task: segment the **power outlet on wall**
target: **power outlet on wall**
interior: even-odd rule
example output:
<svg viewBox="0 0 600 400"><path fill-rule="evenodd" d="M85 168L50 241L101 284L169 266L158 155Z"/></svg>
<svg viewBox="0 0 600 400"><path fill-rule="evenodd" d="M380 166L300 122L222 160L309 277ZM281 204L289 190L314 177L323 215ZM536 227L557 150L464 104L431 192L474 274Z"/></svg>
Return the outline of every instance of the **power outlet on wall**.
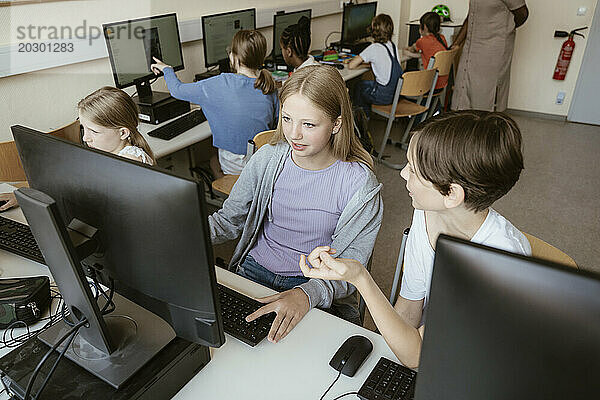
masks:
<svg viewBox="0 0 600 400"><path fill-rule="evenodd" d="M556 104L561 105L563 104L565 99L566 93L563 91L559 91L556 98Z"/></svg>

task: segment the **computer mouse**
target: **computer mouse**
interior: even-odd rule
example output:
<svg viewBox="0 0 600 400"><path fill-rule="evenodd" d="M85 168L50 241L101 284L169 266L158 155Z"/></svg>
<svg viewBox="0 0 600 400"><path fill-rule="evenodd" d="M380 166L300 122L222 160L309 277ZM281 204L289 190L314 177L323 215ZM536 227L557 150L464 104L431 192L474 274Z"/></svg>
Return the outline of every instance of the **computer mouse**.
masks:
<svg viewBox="0 0 600 400"><path fill-rule="evenodd" d="M347 339L340 347L334 355L329 364L334 369L349 377L353 377L372 350L373 346L370 340L364 336L356 335Z"/></svg>
<svg viewBox="0 0 600 400"><path fill-rule="evenodd" d="M344 69L344 64L342 63L337 63L335 64L334 64L336 68L341 70Z"/></svg>

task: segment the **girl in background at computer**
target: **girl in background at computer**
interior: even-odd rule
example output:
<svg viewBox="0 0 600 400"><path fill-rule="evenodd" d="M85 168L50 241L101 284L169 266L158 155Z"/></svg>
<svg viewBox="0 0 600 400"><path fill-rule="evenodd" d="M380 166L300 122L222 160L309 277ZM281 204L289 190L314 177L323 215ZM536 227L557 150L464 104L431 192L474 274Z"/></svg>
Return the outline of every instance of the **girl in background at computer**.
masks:
<svg viewBox="0 0 600 400"><path fill-rule="evenodd" d="M214 157L211 161L211 169L215 178L221 177L225 174L239 175L246 162L247 143L258 133L267 130L274 129L277 120L278 102L275 82L267 70L261 69L267 52L266 38L257 30L240 30L233 37L229 57L231 65L235 73L226 73L194 83L182 83L177 77L171 67L156 59L152 67L155 73L163 72L165 81L172 96L178 99L189 101L201 106L208 121L212 132L214 147L218 148L218 158Z"/></svg>
<svg viewBox="0 0 600 400"><path fill-rule="evenodd" d="M411 46L402 49L409 54L420 53L422 60L423 68L427 68L429 64L430 58L440 51L444 51L449 49L444 35L440 33L441 18L440 15L434 12L426 12L420 19L420 25L419 30L421 37ZM435 88L436 90L443 89L446 85L448 81L448 76L439 77Z"/></svg>
<svg viewBox="0 0 600 400"><path fill-rule="evenodd" d="M309 65L320 65L314 58L313 56L308 54L311 43L310 20L307 16L302 16L297 23L289 26L285 28L280 37L280 43L279 43L284 60L287 65L292 67L296 70Z"/></svg>
<svg viewBox="0 0 600 400"><path fill-rule="evenodd" d="M379 14L373 18L370 28L372 37L375 42L369 46L358 55L351 59L348 65L348 69L353 69L360 68L362 63L370 63L375 79L374 81L368 80L362 80L357 83L354 89L353 100L353 105L364 110L369 117L371 104L392 104L397 83L403 72L398 59L398 50L396 45L391 42L394 27L393 22L390 16L386 14Z"/></svg>
<svg viewBox="0 0 600 400"><path fill-rule="evenodd" d="M240 238L229 265L240 275L282 292L259 300L267 304L248 317L249 322L272 311L277 314L267 337L275 343L288 334L310 309L316 307L330 310L335 314L353 322L360 322L354 287L345 282L304 278L297 262L303 252L309 252L317 245L327 243L339 250L341 256L359 259L366 265L370 257L381 224L383 209L379 191L381 187L374 174L372 158L364 149L354 133L351 107L346 87L340 74L335 68L327 66L308 66L295 71L284 84L280 94L281 106L278 126L270 145L263 146L252 156L220 210L209 217L212 244Z"/></svg>
<svg viewBox="0 0 600 400"><path fill-rule="evenodd" d="M103 87L87 96L78 103L79 120L84 130L83 141L89 147L152 165L155 163L153 153L146 141L137 129L139 121L137 107L128 94L121 90L113 87ZM0 212L18 205L14 193L1 193L0 201L7 201L0 208Z"/></svg>
<svg viewBox="0 0 600 400"><path fill-rule="evenodd" d="M84 98L78 104L79 119L84 131L82 140L88 147L109 152L127 158L153 165L155 161L153 153L146 141L137 129L139 122L138 111L137 107L129 95L120 89L108 86L97 90Z"/></svg>

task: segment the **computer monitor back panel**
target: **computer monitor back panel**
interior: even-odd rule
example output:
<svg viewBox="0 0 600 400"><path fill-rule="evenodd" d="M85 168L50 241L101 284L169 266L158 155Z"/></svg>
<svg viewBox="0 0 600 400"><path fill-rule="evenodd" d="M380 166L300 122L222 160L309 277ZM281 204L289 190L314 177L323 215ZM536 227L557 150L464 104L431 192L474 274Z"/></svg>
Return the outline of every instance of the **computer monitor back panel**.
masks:
<svg viewBox="0 0 600 400"><path fill-rule="evenodd" d="M415 399L419 400L440 399L485 400L506 399L585 399L597 398L600 391L600 288L600 279L575 270L485 247L445 236L441 236L436 245L436 255Z"/></svg>
<svg viewBox="0 0 600 400"><path fill-rule="evenodd" d="M195 181L107 153L82 147L24 127L14 126L12 130L29 183L32 187L45 193L55 200L66 225L74 218L99 229L102 250L84 261L89 265L101 266L101 272L111 275L123 289L121 293L167 320L180 336L193 341L200 328L185 319L184 314L188 311L198 318L217 323L218 303L214 290L216 282L212 250L202 187ZM207 337L205 343L217 343L221 340L217 337ZM178 326L183 320L190 325Z"/></svg>
<svg viewBox="0 0 600 400"><path fill-rule="evenodd" d="M306 10L299 11L282 14L275 14L273 22L273 48L272 57L275 59L281 59L283 58L280 45L280 39L281 35L286 28L291 25L297 24L301 17L306 16L310 22L311 16L311 8Z"/></svg>
<svg viewBox="0 0 600 400"><path fill-rule="evenodd" d="M104 24L103 29L116 87L123 88L133 85L139 80L151 79L155 76L149 66L154 62L152 57L156 57L169 65L173 66L175 71L183 69L183 59L176 14L169 14L126 21Z"/></svg>
<svg viewBox="0 0 600 400"><path fill-rule="evenodd" d="M206 67L217 65L225 60L228 60L227 48L230 47L233 37L238 30L252 30L256 29L256 9L249 9L206 16L202 16L202 25L204 54Z"/></svg>
<svg viewBox="0 0 600 400"><path fill-rule="evenodd" d="M366 3L351 5L344 5L341 41L344 44L352 44L358 40L369 36L368 29L370 27L372 19L376 14L377 2Z"/></svg>

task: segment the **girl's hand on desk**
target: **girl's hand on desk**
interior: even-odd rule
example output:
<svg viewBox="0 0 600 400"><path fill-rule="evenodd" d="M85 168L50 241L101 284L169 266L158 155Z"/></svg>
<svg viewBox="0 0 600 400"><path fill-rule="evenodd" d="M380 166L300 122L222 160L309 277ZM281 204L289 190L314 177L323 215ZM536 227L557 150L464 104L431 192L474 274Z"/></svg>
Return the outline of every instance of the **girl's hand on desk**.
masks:
<svg viewBox="0 0 600 400"><path fill-rule="evenodd" d="M0 212L5 211L13 207L19 206L15 197L14 193L1 193L0 196L0 202L1 206L0 207ZM1 204L3 202L6 202L3 204Z"/></svg>
<svg viewBox="0 0 600 400"><path fill-rule="evenodd" d="M153 60L156 62L150 66L152 71L155 75L159 75L166 67L171 67L155 57L153 57Z"/></svg>
<svg viewBox="0 0 600 400"><path fill-rule="evenodd" d="M367 272L363 265L359 262L353 259L341 258L334 258L330 255L336 252L328 246L318 246L308 255L308 260L312 268L306 263L307 256L301 255L299 266L305 276L309 278L314 278L328 280L343 280L355 285L362 275Z"/></svg>
<svg viewBox="0 0 600 400"><path fill-rule="evenodd" d="M268 335L268 340L275 343L286 336L300 321L309 310L309 301L307 296L301 288L295 288L278 294L262 298L256 300L267 304L246 317L246 321L250 322L258 318L271 312L275 312L276 316L273 322Z"/></svg>

